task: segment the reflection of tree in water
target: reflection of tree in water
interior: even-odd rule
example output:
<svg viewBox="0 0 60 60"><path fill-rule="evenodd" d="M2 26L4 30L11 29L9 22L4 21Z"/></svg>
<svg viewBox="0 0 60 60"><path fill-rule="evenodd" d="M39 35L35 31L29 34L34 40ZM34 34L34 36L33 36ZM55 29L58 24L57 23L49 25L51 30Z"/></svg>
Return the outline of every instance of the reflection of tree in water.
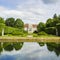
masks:
<svg viewBox="0 0 60 60"><path fill-rule="evenodd" d="M58 57L60 54L60 42L59 44L55 43L46 43L47 47L49 51L54 51Z"/></svg>
<svg viewBox="0 0 60 60"><path fill-rule="evenodd" d="M0 43L0 54L3 50L3 49L1 45L1 41Z"/></svg>
<svg viewBox="0 0 60 60"><path fill-rule="evenodd" d="M46 44L43 42L39 42L40 47L41 46L44 46Z"/></svg>
<svg viewBox="0 0 60 60"><path fill-rule="evenodd" d="M12 51L13 49L13 43L9 43L5 42L4 44L3 42L3 46L4 50L8 51Z"/></svg>
<svg viewBox="0 0 60 60"><path fill-rule="evenodd" d="M21 42L15 43L17 42L13 43L13 45L16 51L17 50L18 50L22 48L23 44L23 42L19 43Z"/></svg>
<svg viewBox="0 0 60 60"><path fill-rule="evenodd" d="M3 50L4 47L4 50L8 51L12 51L15 47L15 50L20 50L22 48L23 44L23 42L15 42L13 43L6 42L2 43L4 44L0 43L0 54Z"/></svg>

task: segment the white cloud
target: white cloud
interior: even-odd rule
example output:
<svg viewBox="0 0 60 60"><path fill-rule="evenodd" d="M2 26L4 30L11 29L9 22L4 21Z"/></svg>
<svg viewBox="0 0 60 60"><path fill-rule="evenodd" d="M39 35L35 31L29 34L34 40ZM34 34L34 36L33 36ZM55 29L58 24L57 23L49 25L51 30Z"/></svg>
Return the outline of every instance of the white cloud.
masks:
<svg viewBox="0 0 60 60"><path fill-rule="evenodd" d="M44 1L40 0L23 0L23 4L21 0L20 0L21 3L16 5L16 8L14 9L9 9L5 7L1 6L0 7L0 16L4 17L5 18L9 17L20 18L26 23L39 23L41 21L42 22L46 22L46 18L47 19L53 16L53 14L57 13L58 15L60 12L60 1L55 4L46 4L42 2ZM51 1L53 0L48 0L50 1ZM16 2L15 1L15 3L16 3ZM47 1L47 0L46 0L46 1Z"/></svg>
<svg viewBox="0 0 60 60"><path fill-rule="evenodd" d="M41 0L46 4L48 4L55 3L59 0Z"/></svg>
<svg viewBox="0 0 60 60"><path fill-rule="evenodd" d="M10 10L4 7L0 6L0 16L5 17L3 18L14 17L15 18L23 16L23 12L16 10Z"/></svg>

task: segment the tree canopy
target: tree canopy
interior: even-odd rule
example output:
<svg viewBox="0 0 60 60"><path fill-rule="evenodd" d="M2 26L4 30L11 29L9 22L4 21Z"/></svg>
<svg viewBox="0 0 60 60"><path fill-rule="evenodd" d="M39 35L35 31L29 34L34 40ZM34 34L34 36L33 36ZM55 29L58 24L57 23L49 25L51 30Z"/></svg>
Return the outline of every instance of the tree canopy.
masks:
<svg viewBox="0 0 60 60"><path fill-rule="evenodd" d="M24 27L24 22L20 19L19 18L17 19L16 20L14 24L15 27L20 29Z"/></svg>
<svg viewBox="0 0 60 60"><path fill-rule="evenodd" d="M58 31L58 35L60 36L60 15L57 16L57 14L55 14L54 13L53 18L48 18L45 24L42 22L39 23L37 27L38 32L44 31L45 32L49 34L56 35L56 31Z"/></svg>
<svg viewBox="0 0 60 60"><path fill-rule="evenodd" d="M46 30L45 29L45 24L42 22L40 22L37 27L38 32Z"/></svg>
<svg viewBox="0 0 60 60"><path fill-rule="evenodd" d="M4 20L1 16L0 19L0 23L4 23Z"/></svg>
<svg viewBox="0 0 60 60"><path fill-rule="evenodd" d="M5 22L6 26L9 26L13 27L14 25L15 19L13 18L7 18Z"/></svg>
<svg viewBox="0 0 60 60"><path fill-rule="evenodd" d="M24 27L24 22L20 19L19 18L15 20L16 19L12 17L10 18L6 18L6 20L4 20L1 16L0 19L0 35L2 35L3 31L6 36L7 34L10 35L18 35L25 36L23 35L24 29L23 30Z"/></svg>

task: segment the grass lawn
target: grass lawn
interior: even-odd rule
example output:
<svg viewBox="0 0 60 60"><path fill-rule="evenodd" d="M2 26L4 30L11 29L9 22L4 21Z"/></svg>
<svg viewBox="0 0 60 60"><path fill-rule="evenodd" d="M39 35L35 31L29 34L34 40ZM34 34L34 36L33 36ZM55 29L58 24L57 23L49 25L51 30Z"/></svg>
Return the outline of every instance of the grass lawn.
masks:
<svg viewBox="0 0 60 60"><path fill-rule="evenodd" d="M32 37L25 37L13 36L0 36L0 42L60 42L60 37L56 36L48 35L46 36L42 35L37 37L30 36Z"/></svg>

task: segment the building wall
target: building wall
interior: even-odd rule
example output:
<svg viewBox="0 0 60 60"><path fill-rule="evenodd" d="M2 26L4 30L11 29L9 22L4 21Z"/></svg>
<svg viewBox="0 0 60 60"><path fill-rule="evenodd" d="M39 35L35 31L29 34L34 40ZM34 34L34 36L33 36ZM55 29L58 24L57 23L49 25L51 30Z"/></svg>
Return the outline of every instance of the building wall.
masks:
<svg viewBox="0 0 60 60"><path fill-rule="evenodd" d="M34 33L32 32L37 31L37 25L35 24L25 24L24 30L27 31L29 32L27 33Z"/></svg>

